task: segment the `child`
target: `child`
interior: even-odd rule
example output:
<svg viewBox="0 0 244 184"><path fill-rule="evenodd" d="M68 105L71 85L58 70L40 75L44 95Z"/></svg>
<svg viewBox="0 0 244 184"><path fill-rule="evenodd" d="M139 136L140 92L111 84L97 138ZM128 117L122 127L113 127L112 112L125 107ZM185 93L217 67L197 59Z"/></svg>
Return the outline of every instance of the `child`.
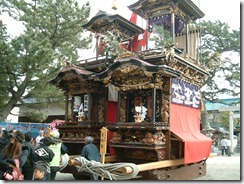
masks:
<svg viewBox="0 0 244 184"><path fill-rule="evenodd" d="M34 180L41 180L45 181L46 179L47 169L47 165L46 163L42 161L39 161L35 163L34 170Z"/></svg>

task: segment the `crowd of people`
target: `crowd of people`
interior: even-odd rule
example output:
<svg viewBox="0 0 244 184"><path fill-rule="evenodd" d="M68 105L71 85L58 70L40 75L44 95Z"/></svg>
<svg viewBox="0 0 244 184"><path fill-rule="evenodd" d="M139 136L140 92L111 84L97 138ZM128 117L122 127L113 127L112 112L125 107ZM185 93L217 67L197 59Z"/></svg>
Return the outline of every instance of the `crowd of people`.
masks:
<svg viewBox="0 0 244 184"><path fill-rule="evenodd" d="M36 138L32 136L31 132L24 133L18 130L10 130L12 131L1 130L0 135L0 180L21 180L20 174L23 176L23 180L55 180L56 174L60 170L61 155L69 153L67 147L64 145L59 137L60 135L58 129L51 131L49 136L44 136L44 131L40 130L39 134Z"/></svg>
<svg viewBox="0 0 244 184"><path fill-rule="evenodd" d="M45 132L42 130L39 131L39 135L37 137L33 137L32 133L28 132L24 133L18 130L12 130L8 131L0 129L0 180L55 180L57 172L62 168L61 164L62 159L62 155L68 154L68 150L60 138L60 132L56 129L51 131L50 129ZM81 152L81 156L85 157L88 160L94 160L100 163L100 154L98 149L93 143L94 139L88 135L85 139L85 145ZM98 176L94 174L90 175L91 180L97 180Z"/></svg>

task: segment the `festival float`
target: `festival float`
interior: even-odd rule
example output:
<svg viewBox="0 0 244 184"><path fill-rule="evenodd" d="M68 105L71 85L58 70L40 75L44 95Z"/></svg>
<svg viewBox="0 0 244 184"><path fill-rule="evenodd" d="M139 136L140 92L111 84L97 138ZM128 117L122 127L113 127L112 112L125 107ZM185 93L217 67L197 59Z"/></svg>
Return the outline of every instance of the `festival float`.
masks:
<svg viewBox="0 0 244 184"><path fill-rule="evenodd" d="M122 180L127 179L138 180L191 180L206 175L206 160L210 155L212 140L200 132L201 120L201 89L204 79L208 78L208 73L200 64L196 45L199 41L199 30L190 31L188 26L191 22L203 17L203 12L190 0L140 0L128 7L133 13L143 18L147 25L145 30L132 22L117 14L111 15L101 11L92 18L83 28L93 33L96 40L96 57L83 60L77 65L67 64L50 83L63 90L66 98L65 113L65 123L58 127L62 139L69 151L69 163L61 172L72 173L75 179L84 179L87 172L79 168L86 162L81 162L79 157L84 144L84 137L89 136L94 137L94 142L100 150L102 157L99 167L104 169L108 163L110 167L123 163L122 168L114 169L117 174L127 176L132 178L119 177L111 179ZM148 49L149 27L156 25L163 26L170 30L174 45L166 45L162 48ZM134 47L134 40L141 34L147 35L144 49ZM119 42L115 47L107 37L115 39ZM110 179L112 178L103 173L98 175L103 179ZM116 52L116 47L120 47L120 53Z"/></svg>

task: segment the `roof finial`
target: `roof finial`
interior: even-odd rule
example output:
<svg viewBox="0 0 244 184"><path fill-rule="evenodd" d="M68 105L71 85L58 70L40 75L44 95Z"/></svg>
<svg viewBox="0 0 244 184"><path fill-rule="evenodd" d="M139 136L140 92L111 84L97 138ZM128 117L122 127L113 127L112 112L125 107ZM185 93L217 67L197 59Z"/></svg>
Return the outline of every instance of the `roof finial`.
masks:
<svg viewBox="0 0 244 184"><path fill-rule="evenodd" d="M115 10L115 14L117 9L118 9L118 5L117 0L113 0L112 9Z"/></svg>

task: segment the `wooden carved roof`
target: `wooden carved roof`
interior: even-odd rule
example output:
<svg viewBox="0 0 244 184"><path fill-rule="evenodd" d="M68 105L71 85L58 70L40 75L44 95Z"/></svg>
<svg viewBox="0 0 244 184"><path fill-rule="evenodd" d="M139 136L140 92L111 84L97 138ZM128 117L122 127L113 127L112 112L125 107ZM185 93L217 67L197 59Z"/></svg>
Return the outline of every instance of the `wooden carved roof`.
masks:
<svg viewBox="0 0 244 184"><path fill-rule="evenodd" d="M95 90L94 85L95 86L94 82L91 77L94 72L89 71L75 66L67 66L63 68L54 79L50 80L49 82L59 88L65 91L69 91L69 92L73 93L84 90L88 92L89 92L89 89L88 89L90 86L90 89L93 88L92 90Z"/></svg>
<svg viewBox="0 0 244 184"><path fill-rule="evenodd" d="M100 81L101 79L105 84L112 83L118 91L123 91L139 89L160 88L162 88L163 80L163 76L172 77L178 77L183 73L176 70L166 65L154 65L139 59L131 57L123 58L119 59L111 65L108 69L103 72L93 75L93 78Z"/></svg>
<svg viewBox="0 0 244 184"><path fill-rule="evenodd" d="M183 22L193 21L204 16L204 13L190 0L139 0L139 1L127 7L129 8L129 9L142 17L146 19L152 18L160 15L164 15L169 14L173 11Z"/></svg>
<svg viewBox="0 0 244 184"><path fill-rule="evenodd" d="M123 40L128 40L133 37L143 33L144 31L142 28L133 23L121 16L117 14L115 15L110 15L104 12L100 12L102 13L99 13L90 20L87 24L83 25L83 28L95 33L99 33L105 35L109 33L119 37Z"/></svg>

